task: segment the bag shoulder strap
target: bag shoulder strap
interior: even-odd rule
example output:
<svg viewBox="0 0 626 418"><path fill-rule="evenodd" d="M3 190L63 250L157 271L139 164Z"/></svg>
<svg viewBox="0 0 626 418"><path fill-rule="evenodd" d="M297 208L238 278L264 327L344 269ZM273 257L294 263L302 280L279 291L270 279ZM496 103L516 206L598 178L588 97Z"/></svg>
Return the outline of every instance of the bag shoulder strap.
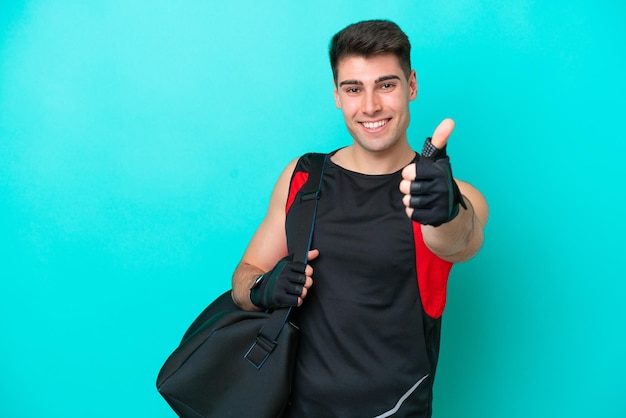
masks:
<svg viewBox="0 0 626 418"><path fill-rule="evenodd" d="M321 188L323 173L328 156L327 154L314 153L310 154L309 176L306 182L303 186L299 195L299 199L302 204L301 213L301 217L298 224L294 246L294 251L293 260L307 264L309 251L311 246L313 234L318 201L321 195Z"/></svg>
<svg viewBox="0 0 626 418"><path fill-rule="evenodd" d="M300 198L302 205L302 216L299 222L294 247L294 261L300 261L306 264L312 240L318 202L321 195L321 187L324 169L328 156L327 154L312 153L309 171L309 176L300 194ZM264 324L245 357L254 367L260 369L276 346L280 333L288 320L293 307L275 309Z"/></svg>

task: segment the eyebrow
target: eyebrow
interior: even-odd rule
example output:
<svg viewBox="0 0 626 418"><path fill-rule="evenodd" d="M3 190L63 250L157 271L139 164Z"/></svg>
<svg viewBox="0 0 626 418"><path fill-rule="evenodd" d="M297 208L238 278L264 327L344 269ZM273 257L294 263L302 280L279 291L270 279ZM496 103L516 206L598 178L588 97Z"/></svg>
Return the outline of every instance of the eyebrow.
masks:
<svg viewBox="0 0 626 418"><path fill-rule="evenodd" d="M400 77L396 75L384 75L386 76L382 76L375 80L375 84L377 84L385 81L392 80L397 79L395 80L400 80ZM361 81L359 80L344 80L339 83L339 87L346 85L361 85L365 84Z"/></svg>

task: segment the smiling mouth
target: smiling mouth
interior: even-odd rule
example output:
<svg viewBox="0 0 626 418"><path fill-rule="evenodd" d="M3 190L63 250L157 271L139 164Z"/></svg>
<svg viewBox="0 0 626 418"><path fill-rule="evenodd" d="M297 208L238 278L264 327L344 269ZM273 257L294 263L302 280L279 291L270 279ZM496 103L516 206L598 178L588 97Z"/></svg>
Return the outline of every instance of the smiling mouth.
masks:
<svg viewBox="0 0 626 418"><path fill-rule="evenodd" d="M391 119L383 119L385 120L381 120L373 122L361 122L362 126L369 130L376 130L381 128L386 125L389 121Z"/></svg>

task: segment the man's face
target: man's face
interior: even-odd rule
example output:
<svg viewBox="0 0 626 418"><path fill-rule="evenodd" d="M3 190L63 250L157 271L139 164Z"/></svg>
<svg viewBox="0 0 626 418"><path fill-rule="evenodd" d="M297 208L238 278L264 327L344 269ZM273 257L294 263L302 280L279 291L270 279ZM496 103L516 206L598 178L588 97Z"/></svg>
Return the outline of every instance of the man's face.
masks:
<svg viewBox="0 0 626 418"><path fill-rule="evenodd" d="M409 123L409 102L417 97L417 85L415 71L411 72L408 81L396 56L388 54L367 58L356 56L351 56L341 59L338 64L337 79L334 93L336 106L342 110L347 128L354 140L356 146L368 151L385 151L406 140L406 133Z"/></svg>

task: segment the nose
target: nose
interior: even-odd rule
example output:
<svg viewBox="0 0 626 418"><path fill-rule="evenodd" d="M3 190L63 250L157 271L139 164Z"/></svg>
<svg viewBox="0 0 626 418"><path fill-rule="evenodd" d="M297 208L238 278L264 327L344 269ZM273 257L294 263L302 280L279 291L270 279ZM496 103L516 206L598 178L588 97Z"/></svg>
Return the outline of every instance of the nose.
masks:
<svg viewBox="0 0 626 418"><path fill-rule="evenodd" d="M382 109L379 96L374 92L370 91L363 95L362 107L362 111L364 114L371 115L375 114Z"/></svg>

